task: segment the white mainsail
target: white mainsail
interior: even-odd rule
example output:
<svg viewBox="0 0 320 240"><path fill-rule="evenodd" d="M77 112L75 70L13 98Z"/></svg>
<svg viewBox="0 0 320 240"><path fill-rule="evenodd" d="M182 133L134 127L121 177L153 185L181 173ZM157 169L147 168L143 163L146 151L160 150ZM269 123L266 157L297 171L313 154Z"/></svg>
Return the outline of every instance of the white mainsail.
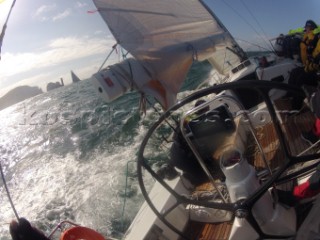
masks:
<svg viewBox="0 0 320 240"><path fill-rule="evenodd" d="M176 101L176 96L194 60L202 60L210 58L210 62L214 64L216 69L222 74L226 75L229 71L240 63L243 55L239 55L239 47L230 34L220 22L208 9L201 1L195 0L93 0L100 14L107 24L110 30L119 44L131 54L145 69L150 79L144 86L145 89L149 88L158 91L163 99L158 99L166 109Z"/></svg>

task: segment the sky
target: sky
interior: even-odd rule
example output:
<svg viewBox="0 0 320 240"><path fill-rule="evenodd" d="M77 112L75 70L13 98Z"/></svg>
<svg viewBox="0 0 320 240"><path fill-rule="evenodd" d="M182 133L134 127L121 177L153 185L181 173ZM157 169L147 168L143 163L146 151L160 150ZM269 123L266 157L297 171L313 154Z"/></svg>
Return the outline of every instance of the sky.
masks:
<svg viewBox="0 0 320 240"><path fill-rule="evenodd" d="M48 82L56 82L63 78L66 85L71 83L71 69L81 79L87 79L98 70L111 49L115 42L107 27L98 12L92 13L87 12L96 9L91 0L16 0L15 6L11 14L3 42L0 63L0 97L11 89L20 85L39 86L44 92ZM282 33L286 33L291 29L303 27L306 20L311 19L320 24L320 0L315 0L204 0L245 50L257 50L256 46L250 43L266 46L266 42ZM0 0L0 31L3 26L13 0Z"/></svg>

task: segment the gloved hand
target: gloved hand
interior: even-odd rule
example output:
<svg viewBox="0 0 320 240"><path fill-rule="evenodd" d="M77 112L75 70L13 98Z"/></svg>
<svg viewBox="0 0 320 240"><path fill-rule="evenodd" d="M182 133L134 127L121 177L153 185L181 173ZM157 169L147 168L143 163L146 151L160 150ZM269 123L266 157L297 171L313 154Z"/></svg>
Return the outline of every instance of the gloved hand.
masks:
<svg viewBox="0 0 320 240"><path fill-rule="evenodd" d="M311 190L320 190L320 163L316 168L316 170L309 179L310 187Z"/></svg>
<svg viewBox="0 0 320 240"><path fill-rule="evenodd" d="M31 225L29 221L24 218L20 218L18 222L14 220L10 223L10 233L13 240L51 240L45 236L41 231Z"/></svg>
<svg viewBox="0 0 320 240"><path fill-rule="evenodd" d="M317 55L317 56L313 58L313 63L319 65L320 65L320 54Z"/></svg>
<svg viewBox="0 0 320 240"><path fill-rule="evenodd" d="M278 199L279 197L279 202L291 207L295 206L298 202L297 199L296 199L291 191L286 191L277 189Z"/></svg>
<svg viewBox="0 0 320 240"><path fill-rule="evenodd" d="M320 56L316 58L314 58L310 56L309 56L305 65L305 69L304 67L305 72L317 72L319 69L320 60Z"/></svg>
<svg viewBox="0 0 320 240"><path fill-rule="evenodd" d="M314 46L308 45L307 46L307 52L310 56L311 55L314 49Z"/></svg>

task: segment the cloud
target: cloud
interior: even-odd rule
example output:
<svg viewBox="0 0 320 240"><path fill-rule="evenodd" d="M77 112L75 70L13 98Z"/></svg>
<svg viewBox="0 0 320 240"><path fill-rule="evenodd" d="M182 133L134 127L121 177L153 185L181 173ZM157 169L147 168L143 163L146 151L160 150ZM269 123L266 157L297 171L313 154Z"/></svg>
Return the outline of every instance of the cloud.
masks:
<svg viewBox="0 0 320 240"><path fill-rule="evenodd" d="M101 30L97 30L99 31L95 31L94 34L94 35L98 35L105 34L105 32Z"/></svg>
<svg viewBox="0 0 320 240"><path fill-rule="evenodd" d="M70 14L71 16L71 10L68 9L64 11L65 12L60 13L53 17L52 16L52 21L55 22L55 21L63 19L69 16Z"/></svg>
<svg viewBox="0 0 320 240"><path fill-rule="evenodd" d="M1 3L0 8L0 26L2 27L4 23L5 22L7 17L10 10L10 9L12 2L10 1L3 1L5 2Z"/></svg>
<svg viewBox="0 0 320 240"><path fill-rule="evenodd" d="M71 10L69 9L64 10L63 12L57 13L57 8L56 4L53 4L49 5L43 5L38 8L33 16L42 22L46 21L50 21L50 20L54 22L65 18L71 15Z"/></svg>
<svg viewBox="0 0 320 240"><path fill-rule="evenodd" d="M76 2L76 7L78 8L82 8L88 6L88 4L83 2L78 2L80 1Z"/></svg>
<svg viewBox="0 0 320 240"><path fill-rule="evenodd" d="M39 7L36 11L35 16L41 16L41 15L52 11L56 9L56 4L53 4L49 5L43 5Z"/></svg>
<svg viewBox="0 0 320 240"><path fill-rule="evenodd" d="M73 37L67 37L65 38L59 38L51 41L49 45L45 47L41 47L42 51L18 53L4 53L1 60L0 77L1 78L5 79L12 76L30 71L40 70L44 68L53 67L73 61L77 61L81 59L99 54L105 54L115 42L111 36L109 39L101 38L93 38L83 37L79 38Z"/></svg>

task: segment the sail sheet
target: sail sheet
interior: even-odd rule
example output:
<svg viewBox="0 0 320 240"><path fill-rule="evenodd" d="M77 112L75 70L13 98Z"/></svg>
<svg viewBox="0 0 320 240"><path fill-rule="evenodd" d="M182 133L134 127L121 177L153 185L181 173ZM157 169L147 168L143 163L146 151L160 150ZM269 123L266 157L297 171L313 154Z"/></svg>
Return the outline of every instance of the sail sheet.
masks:
<svg viewBox="0 0 320 240"><path fill-rule="evenodd" d="M165 94L163 106L167 107L171 105L175 102L177 94L194 60L212 59L210 61L220 73L226 75L230 69L239 64L241 60L234 52L239 49L238 46L230 34L214 15L198 0L93 0L100 14L107 24L118 43L140 62L144 67L150 76L150 87L157 89Z"/></svg>

